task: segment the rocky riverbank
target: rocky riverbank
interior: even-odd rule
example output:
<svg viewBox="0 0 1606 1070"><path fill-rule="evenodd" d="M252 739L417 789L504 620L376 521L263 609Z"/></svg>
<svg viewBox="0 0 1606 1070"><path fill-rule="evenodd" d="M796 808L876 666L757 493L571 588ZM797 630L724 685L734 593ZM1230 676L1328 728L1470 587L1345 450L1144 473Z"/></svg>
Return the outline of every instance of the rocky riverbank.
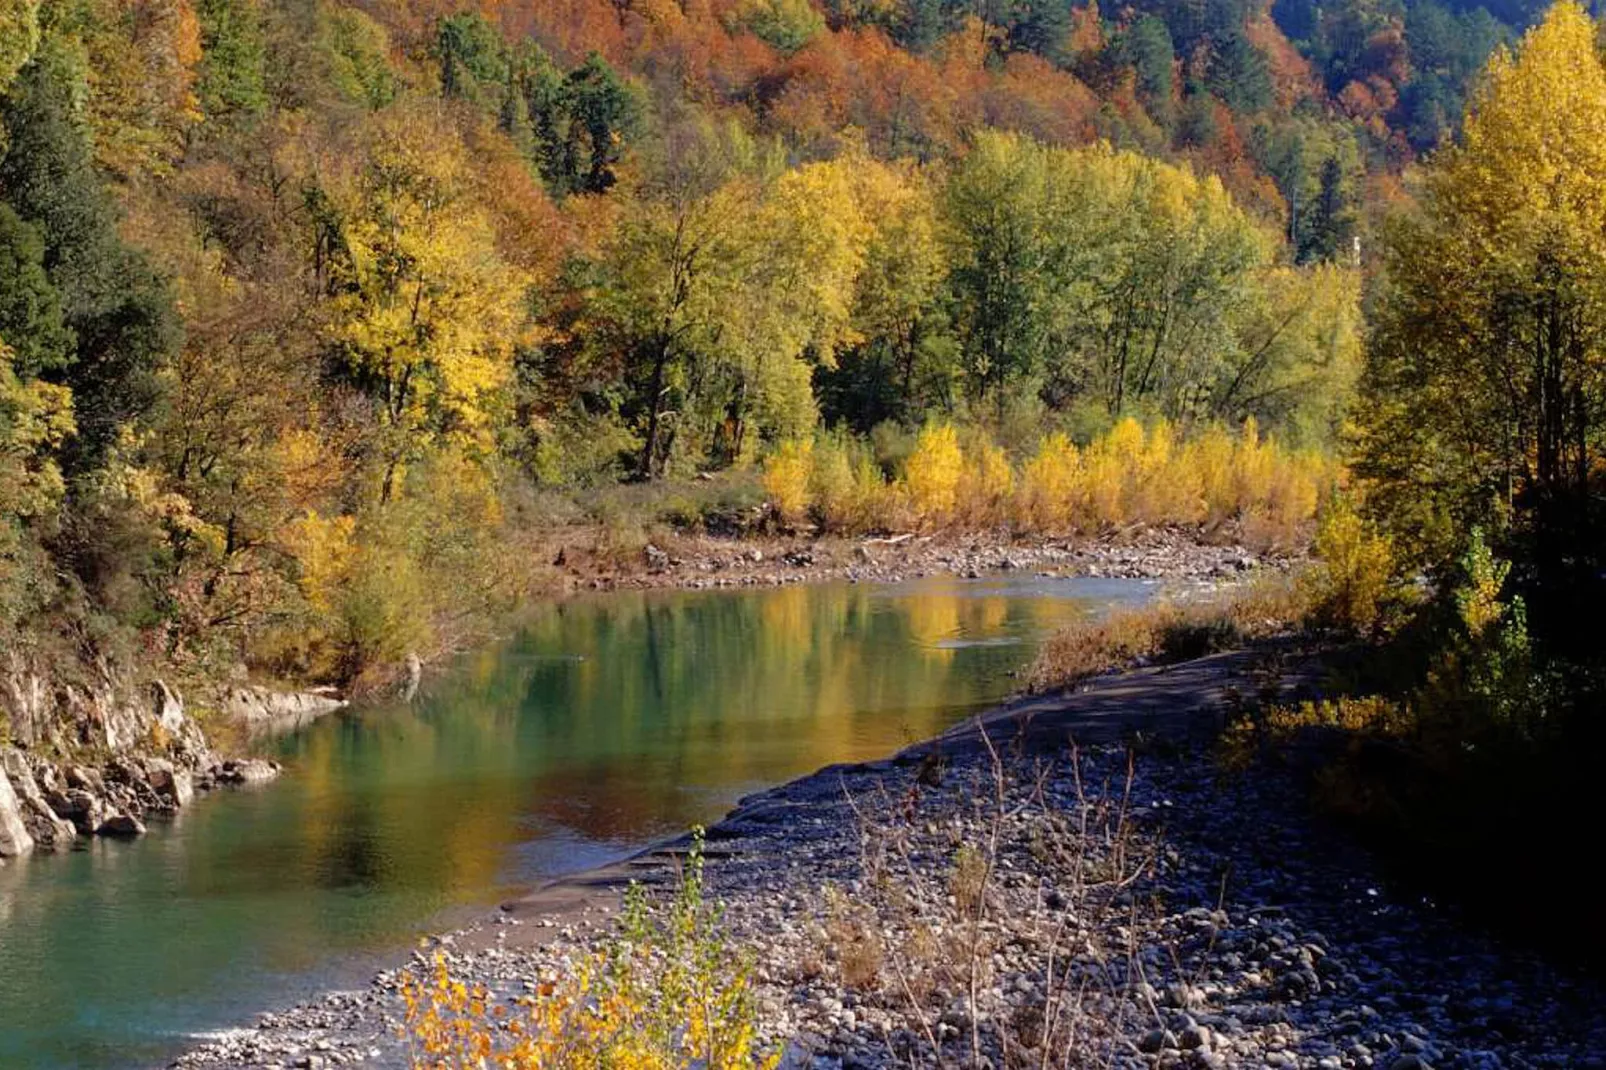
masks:
<svg viewBox="0 0 1606 1070"><path fill-rule="evenodd" d="M709 833L709 888L725 902L732 936L754 956L764 1030L793 1066L992 1065L1159 1067L1308 1067L1316 1070L1599 1066L1606 1047L1606 992L1489 940L1441 909L1385 882L1370 857L1307 815L1304 786L1283 770L1219 773L1208 750L1226 698L1262 680L1263 664L1243 654L1102 678L1077 694L1022 701L973 726L877 763L829 769L748 799ZM537 891L353 992L334 993L225 1036L179 1060L181 1068L405 1066L398 976L441 953L456 975L510 997L539 989L607 933L625 879L668 880L680 844ZM1283 679L1293 689L1312 675L1296 668Z"/></svg>
<svg viewBox="0 0 1606 1070"><path fill-rule="evenodd" d="M1025 537L1016 540L1003 531L994 535L937 533L865 538L725 538L688 535L645 545L639 554L605 560L581 547L562 546L552 561L566 590L597 590L659 588L703 589L781 585L832 580L859 582L898 582L935 575L971 576L1026 569L1056 576L1205 580L1232 576L1263 564L1287 564L1288 554L1251 549L1233 540L1207 541L1193 528L1161 527L1132 530L1098 539Z"/></svg>
<svg viewBox="0 0 1606 1070"><path fill-rule="evenodd" d="M94 685L67 684L15 662L4 676L6 731L0 738L0 862L32 852L70 850L83 836L134 837L144 833L151 818L170 815L191 804L197 795L224 786L264 783L280 775L278 763L259 758L220 755L179 694L160 679L142 687L103 666ZM345 705L334 696L241 686L215 690L208 696L217 722L227 726L229 736L244 739L300 724Z"/></svg>

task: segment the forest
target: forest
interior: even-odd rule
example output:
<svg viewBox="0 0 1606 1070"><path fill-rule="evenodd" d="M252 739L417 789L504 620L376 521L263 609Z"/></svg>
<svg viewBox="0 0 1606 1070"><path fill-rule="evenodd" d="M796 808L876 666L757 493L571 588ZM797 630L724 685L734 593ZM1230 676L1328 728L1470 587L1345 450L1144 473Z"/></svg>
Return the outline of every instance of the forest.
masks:
<svg viewBox="0 0 1606 1070"><path fill-rule="evenodd" d="M1147 1L1109 10L1054 0L596 0L462 6L407 0L0 0L0 641L15 657L158 660L200 675L238 671L345 684L448 641L457 622L519 598L542 527L610 523L627 484L693 527L757 504L779 530L971 529L1094 534L1127 524L1186 524L1284 548L1304 544L1316 515L1364 484L1368 524L1390 525L1402 575L1454 559L1479 523L1546 597L1564 598L1592 546L1600 395L1591 317L1599 307L1586 224L1548 220L1603 203L1595 157L1544 162L1595 184L1554 210L1527 158L1546 121L1585 131L1605 96L1560 74L1559 98L1475 103L1536 11L1411 0ZM1458 190L1507 165L1525 216ZM1545 352L1529 390L1509 374L1525 337ZM1512 290L1535 261L1553 311ZM1480 275L1493 247L1511 263Z"/></svg>

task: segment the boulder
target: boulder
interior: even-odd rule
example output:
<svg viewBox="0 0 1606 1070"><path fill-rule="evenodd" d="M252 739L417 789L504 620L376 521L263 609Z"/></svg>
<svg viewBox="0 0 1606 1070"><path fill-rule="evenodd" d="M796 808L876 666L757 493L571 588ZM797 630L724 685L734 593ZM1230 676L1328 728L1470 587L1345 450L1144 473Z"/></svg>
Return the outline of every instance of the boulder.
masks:
<svg viewBox="0 0 1606 1070"><path fill-rule="evenodd" d="M142 835L146 832L146 827L139 819L128 813L118 813L107 818L95 828L95 833L101 836L121 838L130 838Z"/></svg>
<svg viewBox="0 0 1606 1070"><path fill-rule="evenodd" d="M275 779L280 774L280 766L275 762L256 758L226 761L216 773L216 778L219 782L240 785L262 783Z"/></svg>
<svg viewBox="0 0 1606 1070"><path fill-rule="evenodd" d="M345 701L333 695L314 691L302 692L282 692L260 687L249 686L230 689L222 698L223 713L244 726L250 735L275 735L299 729L329 713L344 708Z"/></svg>
<svg viewBox="0 0 1606 1070"><path fill-rule="evenodd" d="M176 769L172 763L158 759L148 763L150 769L148 782L151 788L162 800L176 809L185 807L193 800L194 790L192 778L189 772Z"/></svg>
<svg viewBox="0 0 1606 1070"><path fill-rule="evenodd" d="M34 848L34 840L23 823L22 803L12 786L6 773L0 768L0 857L17 857L28 853Z"/></svg>
<svg viewBox="0 0 1606 1070"><path fill-rule="evenodd" d="M58 850L70 848L77 840L77 831L72 822L57 816L47 802L26 756L20 751L8 748L0 751L0 772L7 776L20 804L20 814L23 825L31 836L36 850ZM56 778L55 770L47 765L42 766L54 785Z"/></svg>
<svg viewBox="0 0 1606 1070"><path fill-rule="evenodd" d="M70 820L81 833L91 834L111 815L110 809L102 798L84 789L73 788L64 792L58 791L49 793L46 797L47 803L57 816Z"/></svg>

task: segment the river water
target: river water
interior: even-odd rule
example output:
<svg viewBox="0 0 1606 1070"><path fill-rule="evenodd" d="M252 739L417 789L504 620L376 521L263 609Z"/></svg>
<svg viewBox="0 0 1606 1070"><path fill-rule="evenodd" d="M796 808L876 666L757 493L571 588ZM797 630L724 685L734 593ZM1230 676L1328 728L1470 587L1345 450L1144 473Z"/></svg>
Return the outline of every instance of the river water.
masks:
<svg viewBox="0 0 1606 1070"><path fill-rule="evenodd" d="M537 881L621 857L657 839L718 818L742 795L832 762L876 758L941 730L1011 693L1036 641L1067 619L1150 597L1152 585L1138 581L937 578L890 586L831 584L757 591L616 593L543 606L509 642L467 658L414 705L376 706L327 719L277 744L287 774L272 786L212 794L134 844L99 841L64 856L39 856L0 868L0 1067L83 1068L159 1066L200 1036L332 986L360 984L385 958Z"/></svg>

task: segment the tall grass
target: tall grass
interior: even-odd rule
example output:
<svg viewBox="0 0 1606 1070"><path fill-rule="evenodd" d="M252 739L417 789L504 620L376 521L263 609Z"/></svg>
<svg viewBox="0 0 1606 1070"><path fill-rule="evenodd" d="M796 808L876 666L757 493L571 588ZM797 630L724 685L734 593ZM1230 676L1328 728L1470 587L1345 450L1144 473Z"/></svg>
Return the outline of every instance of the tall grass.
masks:
<svg viewBox="0 0 1606 1070"><path fill-rule="evenodd" d="M1128 417L1081 449L1059 431L1044 435L1029 454L1015 461L983 432L963 433L948 423L927 425L894 475L883 476L864 447L838 434L780 444L766 463L764 480L773 505L786 523L816 522L822 530L851 534L899 527L970 530L1008 526L1019 532L1093 535L1133 525L1187 524L1212 528L1236 521L1244 539L1260 546L1292 546L1304 539L1327 487L1336 483L1337 462L1319 453L1291 449L1261 435L1252 419L1236 433L1215 425L1186 438L1164 420L1146 427Z"/></svg>

